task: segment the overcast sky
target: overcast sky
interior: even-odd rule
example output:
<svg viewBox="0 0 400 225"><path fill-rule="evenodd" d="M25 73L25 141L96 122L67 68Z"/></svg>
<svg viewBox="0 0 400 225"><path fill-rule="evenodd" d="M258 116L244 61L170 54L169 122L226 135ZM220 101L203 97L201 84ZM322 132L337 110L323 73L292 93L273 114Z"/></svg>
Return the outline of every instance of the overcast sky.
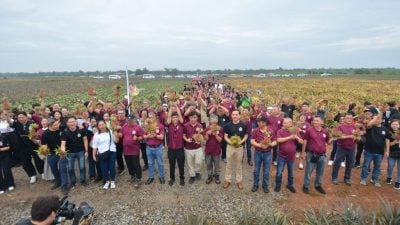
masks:
<svg viewBox="0 0 400 225"><path fill-rule="evenodd" d="M271 69L281 67L285 68L358 67L400 67L400 0L275 0L117 0L0 0L0 72L76 71L81 70L111 70L144 68L152 69L175 68L182 69L267 68Z"/></svg>

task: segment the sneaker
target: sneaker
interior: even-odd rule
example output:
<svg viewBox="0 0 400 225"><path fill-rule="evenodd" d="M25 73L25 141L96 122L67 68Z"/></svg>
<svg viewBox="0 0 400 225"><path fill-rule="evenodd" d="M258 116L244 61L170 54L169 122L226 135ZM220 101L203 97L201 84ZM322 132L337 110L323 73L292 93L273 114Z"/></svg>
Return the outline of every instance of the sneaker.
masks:
<svg viewBox="0 0 400 225"><path fill-rule="evenodd" d="M208 184L210 184L212 182L213 178L213 176L212 175L208 175L208 177L205 183Z"/></svg>
<svg viewBox="0 0 400 225"><path fill-rule="evenodd" d="M359 164L354 164L353 168L360 168L362 166Z"/></svg>
<svg viewBox="0 0 400 225"><path fill-rule="evenodd" d="M134 186L135 188L139 188L140 187L142 182L140 181L142 180L138 179L136 181L135 179Z"/></svg>
<svg viewBox="0 0 400 225"><path fill-rule="evenodd" d="M5 193L2 189L0 192L0 194L4 194Z"/></svg>
<svg viewBox="0 0 400 225"><path fill-rule="evenodd" d="M296 152L296 158L299 158L300 157L300 153L298 152Z"/></svg>
<svg viewBox="0 0 400 225"><path fill-rule="evenodd" d="M374 186L379 188L380 186L381 188L381 184L379 182L375 182L374 185Z"/></svg>
<svg viewBox="0 0 400 225"><path fill-rule="evenodd" d="M150 185L154 180L154 178L148 178L146 182L146 185Z"/></svg>
<svg viewBox="0 0 400 225"><path fill-rule="evenodd" d="M251 161L249 162L248 163L248 164L250 167L254 166L253 162Z"/></svg>
<svg viewBox="0 0 400 225"><path fill-rule="evenodd" d="M196 178L197 177L190 177L189 182L189 184L193 184Z"/></svg>
<svg viewBox="0 0 400 225"><path fill-rule="evenodd" d="M387 178L386 180L386 184L390 185L391 183L392 185L392 179L391 178Z"/></svg>
<svg viewBox="0 0 400 225"><path fill-rule="evenodd" d="M169 186L173 186L174 182L176 181L172 179L170 180L169 180L168 184Z"/></svg>
<svg viewBox="0 0 400 225"><path fill-rule="evenodd" d="M224 181L223 186L224 189L226 189L230 186L230 182L226 181Z"/></svg>
<svg viewBox="0 0 400 225"><path fill-rule="evenodd" d="M298 168L302 170L304 167L303 163L300 162Z"/></svg>
<svg viewBox="0 0 400 225"><path fill-rule="evenodd" d="M109 189L110 183L108 180L104 185L103 188L105 190Z"/></svg>
<svg viewBox="0 0 400 225"><path fill-rule="evenodd" d="M115 181L111 181L110 183L110 187L111 189L115 189L116 187Z"/></svg>
<svg viewBox="0 0 400 225"><path fill-rule="evenodd" d="M332 166L334 161L333 160L329 160L328 163L329 166Z"/></svg>
<svg viewBox="0 0 400 225"><path fill-rule="evenodd" d="M290 192L295 193L296 193L296 191L294 187L292 186L288 186L290 185L286 186L286 187Z"/></svg>
<svg viewBox="0 0 400 225"><path fill-rule="evenodd" d="M346 166L345 162L341 162L341 167L345 167Z"/></svg>
<svg viewBox="0 0 400 225"><path fill-rule="evenodd" d="M345 179L344 182L347 186L351 186L351 181L349 179Z"/></svg>
<svg viewBox="0 0 400 225"><path fill-rule="evenodd" d="M309 194L309 188L305 187L303 187L303 193L308 194Z"/></svg>
<svg viewBox="0 0 400 225"><path fill-rule="evenodd" d="M215 178L215 182L216 184L220 184L221 182L219 176L220 175L215 175L214 178Z"/></svg>
<svg viewBox="0 0 400 225"><path fill-rule="evenodd" d="M367 184L366 180L361 180L360 183L361 185L366 186L367 186Z"/></svg>
<svg viewBox="0 0 400 225"><path fill-rule="evenodd" d="M269 193L269 188L267 187L263 187L263 192L265 193Z"/></svg>
<svg viewBox="0 0 400 225"><path fill-rule="evenodd" d="M314 188L316 189L316 190L322 194L326 194L325 190L320 186L318 186Z"/></svg>
<svg viewBox="0 0 400 225"><path fill-rule="evenodd" d="M197 180L201 180L201 176L202 177L200 173L196 173L196 178Z"/></svg>
<svg viewBox="0 0 400 225"><path fill-rule="evenodd" d="M180 181L180 186L184 186L185 184L185 180L181 178Z"/></svg>
<svg viewBox="0 0 400 225"><path fill-rule="evenodd" d="M144 171L148 170L148 165L144 165L142 171Z"/></svg>
<svg viewBox="0 0 400 225"><path fill-rule="evenodd" d="M396 182L394 188L394 189L399 190L400 190L400 182Z"/></svg>
<svg viewBox="0 0 400 225"><path fill-rule="evenodd" d="M225 158L221 160L225 163L227 163L227 162L226 158Z"/></svg>
<svg viewBox="0 0 400 225"><path fill-rule="evenodd" d="M68 194L70 190L70 188L66 186L62 186L64 187L61 187L61 192L62 190L63 195L66 195L64 196L68 195Z"/></svg>
<svg viewBox="0 0 400 225"><path fill-rule="evenodd" d="M275 166L279 165L277 163L277 161L273 161L273 165Z"/></svg>
<svg viewBox="0 0 400 225"><path fill-rule="evenodd" d="M339 185L339 183L337 179L332 179L332 183L335 185Z"/></svg>
<svg viewBox="0 0 400 225"><path fill-rule="evenodd" d="M257 186L253 186L251 190L252 192L256 192L258 189L258 187Z"/></svg>
<svg viewBox="0 0 400 225"><path fill-rule="evenodd" d="M30 182L28 183L32 184L36 183L36 176L32 176L31 178L30 176Z"/></svg>
<svg viewBox="0 0 400 225"><path fill-rule="evenodd" d="M239 190L243 190L243 183L242 182L238 182L237 185L237 186Z"/></svg>
<svg viewBox="0 0 400 225"><path fill-rule="evenodd" d="M8 189L8 191L13 191L14 190L14 186L10 186Z"/></svg>
<svg viewBox="0 0 400 225"><path fill-rule="evenodd" d="M276 192L280 192L281 187L280 189L280 187L275 187L274 190Z"/></svg>
<svg viewBox="0 0 400 225"><path fill-rule="evenodd" d="M162 178L159 178L160 184L165 184L165 180L162 176Z"/></svg>

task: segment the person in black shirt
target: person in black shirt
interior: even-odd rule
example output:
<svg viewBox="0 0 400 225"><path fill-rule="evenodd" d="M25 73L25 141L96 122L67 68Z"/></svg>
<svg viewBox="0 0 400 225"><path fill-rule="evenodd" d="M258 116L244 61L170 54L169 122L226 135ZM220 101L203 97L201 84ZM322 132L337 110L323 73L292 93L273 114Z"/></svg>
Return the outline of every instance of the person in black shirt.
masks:
<svg viewBox="0 0 400 225"><path fill-rule="evenodd" d="M227 150L227 162L225 174L225 180L223 186L225 188L229 188L231 181L231 174L234 166L236 163L236 182L239 189L241 190L243 189L242 174L243 145L248 138L247 127L244 123L240 121L240 114L238 110L234 110L232 113L232 122L229 122L224 128L224 138L228 145ZM231 141L231 136L239 136L240 138L239 146L235 146Z"/></svg>
<svg viewBox="0 0 400 225"><path fill-rule="evenodd" d="M283 97L281 106L281 110L284 114L285 119L286 118L290 118L293 119L293 113L295 109L295 105L294 105L291 103L290 103L288 98L284 98Z"/></svg>
<svg viewBox="0 0 400 225"><path fill-rule="evenodd" d="M400 135L399 130L400 124L399 120L392 120L390 124L390 129L391 133L390 140L390 150L388 153L388 159L387 178L386 183L388 184L392 184L392 175L393 169L397 162L397 177L394 188L399 191L400 187Z"/></svg>
<svg viewBox="0 0 400 225"><path fill-rule="evenodd" d="M54 190L61 186L62 190L67 193L68 189L68 181L67 170L68 160L65 158L60 159L58 155L55 153L55 149L60 147L61 141L61 132L59 129L60 125L59 121L49 117L48 121L48 125L49 129L44 131L41 142L43 146L47 147L50 151L50 155L47 157L47 161L54 176L55 180L54 184L50 190Z"/></svg>
<svg viewBox="0 0 400 225"><path fill-rule="evenodd" d="M86 134L84 130L78 128L75 116L70 116L67 121L67 128L63 132L61 136L61 152L67 151L68 157L69 174L71 182L71 186L74 186L76 183L76 178L74 170L74 163L76 158L78 161L80 173L80 184L86 186L86 176L85 161L88 156L88 142Z"/></svg>
<svg viewBox="0 0 400 225"><path fill-rule="evenodd" d="M360 185L366 185L371 161L375 162L374 163L374 167L372 173L372 183L377 187L381 187L379 182L379 178L381 171L381 163L384 157L385 147L388 151L390 148L390 131L386 127L382 126L382 113L379 113L374 116L372 120L368 122L367 126L365 147L364 154L364 162L362 168Z"/></svg>
<svg viewBox="0 0 400 225"><path fill-rule="evenodd" d="M30 178L30 183L32 184L36 182L36 174L35 168L32 163L32 157L34 161L36 168L39 173L43 175L44 167L44 161L40 159L38 155L33 151L38 147L32 141L29 137L29 130L32 123L30 120L29 122L26 112L18 112L18 121L13 122L13 128L15 129L15 133L17 137L20 155L23 167L25 171Z"/></svg>
<svg viewBox="0 0 400 225"><path fill-rule="evenodd" d="M14 181L13 175L11 169L10 148L9 142L6 134L4 133L0 133L0 194L3 194L7 187L9 191L13 191L15 186Z"/></svg>

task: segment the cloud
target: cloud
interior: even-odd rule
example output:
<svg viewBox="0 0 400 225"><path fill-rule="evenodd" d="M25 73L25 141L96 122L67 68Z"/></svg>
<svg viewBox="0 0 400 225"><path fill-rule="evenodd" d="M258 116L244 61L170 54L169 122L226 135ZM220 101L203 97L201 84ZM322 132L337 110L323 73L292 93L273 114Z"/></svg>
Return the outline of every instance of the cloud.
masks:
<svg viewBox="0 0 400 225"><path fill-rule="evenodd" d="M359 34L337 42L332 44L332 45L336 46L341 47L343 52L351 52L371 50L400 49L400 26L396 25L391 26L386 26L372 27L367 29Z"/></svg>

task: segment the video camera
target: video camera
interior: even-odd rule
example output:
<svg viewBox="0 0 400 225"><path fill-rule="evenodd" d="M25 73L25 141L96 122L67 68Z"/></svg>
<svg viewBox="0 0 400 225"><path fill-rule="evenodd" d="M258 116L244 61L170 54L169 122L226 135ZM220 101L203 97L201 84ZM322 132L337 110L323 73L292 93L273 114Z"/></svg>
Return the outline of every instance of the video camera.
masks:
<svg viewBox="0 0 400 225"><path fill-rule="evenodd" d="M52 224L59 224L64 222L67 220L73 220L72 224L74 225L83 224L91 224L94 214L94 208L90 206L87 202L81 202L78 208L76 208L76 205L68 200L68 196L66 196L61 199L61 203L60 208L57 213L56 216L55 220Z"/></svg>

